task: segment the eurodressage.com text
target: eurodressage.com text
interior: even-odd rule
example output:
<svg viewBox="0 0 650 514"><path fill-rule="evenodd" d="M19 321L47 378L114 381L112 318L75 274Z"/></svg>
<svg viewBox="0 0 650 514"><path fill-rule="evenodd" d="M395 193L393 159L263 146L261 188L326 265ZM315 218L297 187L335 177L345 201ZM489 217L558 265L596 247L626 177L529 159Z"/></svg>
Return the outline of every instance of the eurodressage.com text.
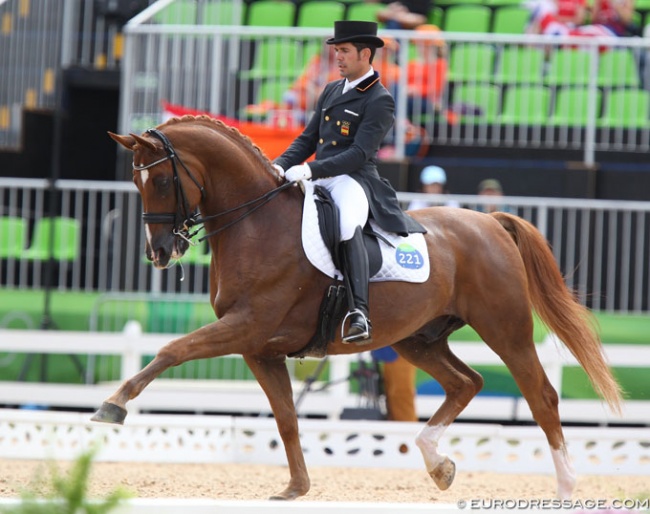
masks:
<svg viewBox="0 0 650 514"><path fill-rule="evenodd" d="M528 509L550 510L555 509L612 510L637 510L641 511L650 509L650 498L636 499L628 498L630 499L615 499L611 500L601 499L579 499L573 500L569 499L565 500L559 499L479 499L459 500L457 503L458 508L463 509Z"/></svg>

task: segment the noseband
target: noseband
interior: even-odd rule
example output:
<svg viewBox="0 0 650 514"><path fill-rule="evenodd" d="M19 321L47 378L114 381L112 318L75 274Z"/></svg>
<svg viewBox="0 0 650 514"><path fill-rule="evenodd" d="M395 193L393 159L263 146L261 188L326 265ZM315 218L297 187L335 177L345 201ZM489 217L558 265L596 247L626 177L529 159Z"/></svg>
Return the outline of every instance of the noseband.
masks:
<svg viewBox="0 0 650 514"><path fill-rule="evenodd" d="M227 224L222 226L217 230L207 234L198 240L202 241L232 226L268 202L280 192L292 186L294 182L287 182L257 198L236 207L217 214L200 218L197 210L190 214L189 204L180 180L176 164L177 160L190 178L201 192L201 200L205 199L205 190L176 153L170 141L161 131L152 128L146 131L162 142L167 155L159 160L146 165L138 166L133 163L133 170L138 171L143 171L171 159L173 174L173 178L176 189L177 209L175 213L142 213L142 219L145 224L174 224L173 234L192 244L191 238L195 236L200 229L190 233L190 229L197 224L202 224L206 221L218 218L247 207L251 208Z"/></svg>

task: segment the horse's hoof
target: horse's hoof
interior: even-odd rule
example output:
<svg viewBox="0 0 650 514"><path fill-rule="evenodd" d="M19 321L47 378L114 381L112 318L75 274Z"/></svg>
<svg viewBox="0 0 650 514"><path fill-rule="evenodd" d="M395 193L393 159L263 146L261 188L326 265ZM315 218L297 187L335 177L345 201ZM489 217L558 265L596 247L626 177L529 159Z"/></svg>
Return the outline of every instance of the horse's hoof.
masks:
<svg viewBox="0 0 650 514"><path fill-rule="evenodd" d="M451 485L455 477L456 466L454 462L445 456L445 460L429 473L437 486L441 490L447 490Z"/></svg>
<svg viewBox="0 0 650 514"><path fill-rule="evenodd" d="M122 425L126 417L127 413L127 410L112 403L104 402L98 411L92 416L91 421L107 423L118 424Z"/></svg>

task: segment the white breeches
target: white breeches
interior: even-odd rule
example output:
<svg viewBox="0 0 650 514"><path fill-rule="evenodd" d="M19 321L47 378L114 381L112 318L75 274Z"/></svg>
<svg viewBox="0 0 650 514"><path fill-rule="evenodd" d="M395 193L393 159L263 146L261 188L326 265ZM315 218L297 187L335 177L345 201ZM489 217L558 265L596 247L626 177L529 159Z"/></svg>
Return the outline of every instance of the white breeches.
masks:
<svg viewBox="0 0 650 514"><path fill-rule="evenodd" d="M341 241L345 241L350 240L353 236L355 231L358 226L364 227L368 219L369 211L369 204L365 192L359 183L347 174L323 179L319 179L313 182L322 186L329 191L333 199L339 210L340 216L340 225Z"/></svg>

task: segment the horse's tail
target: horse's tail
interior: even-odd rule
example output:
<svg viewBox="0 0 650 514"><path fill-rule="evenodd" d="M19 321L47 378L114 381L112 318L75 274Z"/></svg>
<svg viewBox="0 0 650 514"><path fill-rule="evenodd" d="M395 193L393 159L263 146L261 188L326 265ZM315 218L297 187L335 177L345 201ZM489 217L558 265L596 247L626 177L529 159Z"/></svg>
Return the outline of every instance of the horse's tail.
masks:
<svg viewBox="0 0 650 514"><path fill-rule="evenodd" d="M589 310L578 302L565 283L563 277L548 243L541 233L530 223L516 216L499 211L491 214L509 233L517 245L526 269L529 291L534 309L546 326L556 334L570 350L587 374L594 388L607 403L612 411L621 414L622 389L613 376L605 358L596 328L597 324L594 316Z"/></svg>

